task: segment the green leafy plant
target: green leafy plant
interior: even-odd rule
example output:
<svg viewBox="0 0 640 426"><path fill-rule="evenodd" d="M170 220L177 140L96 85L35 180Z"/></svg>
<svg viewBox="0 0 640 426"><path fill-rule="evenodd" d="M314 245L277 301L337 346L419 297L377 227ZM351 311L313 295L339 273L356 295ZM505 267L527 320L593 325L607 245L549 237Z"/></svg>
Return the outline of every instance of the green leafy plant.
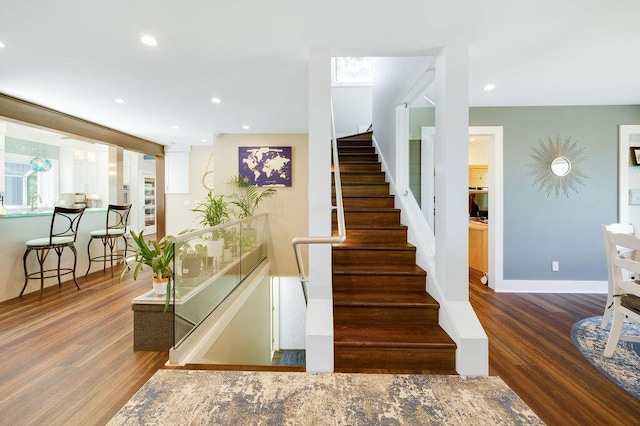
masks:
<svg viewBox="0 0 640 426"><path fill-rule="evenodd" d="M165 313L170 303L171 285L174 278L174 273L172 266L175 254L174 244L168 240L169 236L164 237L159 242L153 239L145 240L142 230L138 235L134 231L130 231L131 237L135 244L132 246L135 256L134 261L136 264L133 273L133 279L137 280L138 275L145 265L150 267L154 274L154 277L160 279L167 278L165 306ZM119 276L121 281L129 268L125 268Z"/></svg>
<svg viewBox="0 0 640 426"><path fill-rule="evenodd" d="M206 199L203 201L198 202L197 206L191 211L199 213L200 225L212 227L226 222L230 220L228 203L222 194L215 196L212 192L208 192Z"/></svg>
<svg viewBox="0 0 640 426"><path fill-rule="evenodd" d="M256 185L250 182L248 178L237 175L231 178L228 183L233 187L232 204L238 208L234 213L238 219L241 219L253 216L255 211L263 200L277 194L277 191L273 188L269 188L262 190Z"/></svg>

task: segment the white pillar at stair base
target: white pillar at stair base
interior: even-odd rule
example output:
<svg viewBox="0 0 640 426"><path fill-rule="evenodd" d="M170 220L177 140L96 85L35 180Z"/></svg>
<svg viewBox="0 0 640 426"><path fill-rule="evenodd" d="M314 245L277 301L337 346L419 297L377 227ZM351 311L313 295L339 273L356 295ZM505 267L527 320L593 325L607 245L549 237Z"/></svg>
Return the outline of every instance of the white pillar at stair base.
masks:
<svg viewBox="0 0 640 426"><path fill-rule="evenodd" d="M309 162L309 230L309 236L331 236L331 230L331 117L330 113L331 91L331 61L330 50L325 48L310 48L309 53ZM333 372L333 335L331 246L327 245L309 245L309 281L308 286L309 302L307 314L306 356L307 371L318 372Z"/></svg>
<svg viewBox="0 0 640 426"><path fill-rule="evenodd" d="M453 43L442 51L436 63L436 126L435 140L436 182L435 195L436 199L435 232L436 241L435 270L445 299L440 316L440 325L457 342L456 369L459 374L467 376L488 376L488 339L469 302L468 259L468 55L468 46L463 43Z"/></svg>
<svg viewBox="0 0 640 426"><path fill-rule="evenodd" d="M468 301L468 107L468 46L455 44L444 48L436 63L436 114L435 147L436 174L435 179L436 217L435 221L436 249L436 269L439 280L444 288L446 299L450 301Z"/></svg>

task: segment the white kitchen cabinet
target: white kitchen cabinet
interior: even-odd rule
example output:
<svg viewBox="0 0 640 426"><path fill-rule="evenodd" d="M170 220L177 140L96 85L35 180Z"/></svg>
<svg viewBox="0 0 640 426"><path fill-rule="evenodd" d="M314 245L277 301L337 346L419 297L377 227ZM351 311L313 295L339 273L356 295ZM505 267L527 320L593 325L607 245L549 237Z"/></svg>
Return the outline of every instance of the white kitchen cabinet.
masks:
<svg viewBox="0 0 640 426"><path fill-rule="evenodd" d="M165 193L172 194L189 193L190 191L189 185L190 169L190 152L169 151L165 153Z"/></svg>
<svg viewBox="0 0 640 426"><path fill-rule="evenodd" d="M488 181L488 166L484 165L469 165L469 187L477 188L481 187L486 188L489 186Z"/></svg>

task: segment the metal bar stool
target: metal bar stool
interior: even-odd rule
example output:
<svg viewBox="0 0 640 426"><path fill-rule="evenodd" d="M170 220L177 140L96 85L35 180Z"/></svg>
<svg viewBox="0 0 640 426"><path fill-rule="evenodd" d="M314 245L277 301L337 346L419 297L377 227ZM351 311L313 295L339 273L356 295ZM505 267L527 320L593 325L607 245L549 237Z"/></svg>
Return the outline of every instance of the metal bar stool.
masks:
<svg viewBox="0 0 640 426"><path fill-rule="evenodd" d="M103 262L103 271L106 271L106 264L110 261L111 269L111 275L113 278L113 269L114 261L118 261L126 259L127 249L127 244L126 235L131 204L119 205L109 204L107 212L105 228L91 232L87 250L89 258L89 264L84 278L86 278L90 270L92 262ZM100 239L103 246L103 254L92 257L90 249L93 239ZM114 249L119 238L123 238L125 245L124 253ZM109 254L107 254L107 247L109 247Z"/></svg>
<svg viewBox="0 0 640 426"><path fill-rule="evenodd" d="M85 208L77 208L55 207L51 222L50 233L48 237L33 239L26 242L26 250L23 257L23 264L25 276L25 283L20 294L22 296L26 288L29 279L40 279L41 284L40 293L40 301L42 298L45 278L52 278L57 276L59 286L61 286L61 275L73 274L73 280L79 291L80 288L76 280L75 270L77 262L77 252L74 244L76 239L78 227ZM74 259L73 268L61 268L61 256L65 247L69 247L73 253ZM29 273L27 269L27 257L35 249L37 257L40 266L39 271ZM56 269L44 269L44 263L49 253L52 249L57 253L58 260Z"/></svg>

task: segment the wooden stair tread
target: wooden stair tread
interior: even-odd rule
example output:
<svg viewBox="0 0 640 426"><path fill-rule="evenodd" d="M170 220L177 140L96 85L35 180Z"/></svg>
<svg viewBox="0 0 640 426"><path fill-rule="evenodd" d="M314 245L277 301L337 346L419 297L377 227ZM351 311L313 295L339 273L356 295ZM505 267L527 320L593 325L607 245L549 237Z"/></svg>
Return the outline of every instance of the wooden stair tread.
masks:
<svg viewBox="0 0 640 426"><path fill-rule="evenodd" d="M361 243L351 243L346 242L342 243L336 243L332 244L333 249L340 250L351 250L374 251L415 251L415 246L409 243L391 245L385 246L377 245L364 245Z"/></svg>
<svg viewBox="0 0 640 426"><path fill-rule="evenodd" d="M402 210L395 208L389 207L385 208L361 207L348 207L343 209L346 212L365 212L386 213L390 212L394 213L399 212Z"/></svg>
<svg viewBox="0 0 640 426"><path fill-rule="evenodd" d="M340 174L343 175L383 175L386 173L382 171L377 171L357 170L348 170L342 171L341 169ZM332 173L335 174L335 170L332 170Z"/></svg>
<svg viewBox="0 0 640 426"><path fill-rule="evenodd" d="M346 275L354 275L352 274L377 276L384 275L396 275L401 276L426 275L426 271L417 265L383 265L377 264L379 265L334 265L333 270L333 274Z"/></svg>
<svg viewBox="0 0 640 426"><path fill-rule="evenodd" d="M340 164L347 164L351 165L358 164L375 165L379 165L380 163L379 161L375 161L371 160L372 161L360 160L340 160ZM342 169L340 173L343 173Z"/></svg>
<svg viewBox="0 0 640 426"><path fill-rule="evenodd" d="M362 224L351 224L345 222L345 227L352 229L358 229L375 231L376 230L400 230L409 229L406 225L399 224L395 225L387 224L376 225ZM332 227L335 231L337 229L337 225L332 225Z"/></svg>
<svg viewBox="0 0 640 426"><path fill-rule="evenodd" d="M393 295L388 292L372 292L368 290L361 290L359 291L350 291L346 292L340 291L334 291L333 296L335 306L379 307L396 307L419 308L427 308L438 309L439 305L437 301L426 292L393 292Z"/></svg>
<svg viewBox="0 0 640 426"><path fill-rule="evenodd" d="M342 182L342 187L349 186L387 186L390 184L387 182Z"/></svg>
<svg viewBox="0 0 640 426"><path fill-rule="evenodd" d="M343 194L343 199L346 198L383 198L387 199L390 198L394 198L394 195L376 194Z"/></svg>
<svg viewBox="0 0 640 426"><path fill-rule="evenodd" d="M334 346L339 347L377 347L400 348L443 348L452 349L456 348L456 344L439 325L435 324L336 324L334 328Z"/></svg>

